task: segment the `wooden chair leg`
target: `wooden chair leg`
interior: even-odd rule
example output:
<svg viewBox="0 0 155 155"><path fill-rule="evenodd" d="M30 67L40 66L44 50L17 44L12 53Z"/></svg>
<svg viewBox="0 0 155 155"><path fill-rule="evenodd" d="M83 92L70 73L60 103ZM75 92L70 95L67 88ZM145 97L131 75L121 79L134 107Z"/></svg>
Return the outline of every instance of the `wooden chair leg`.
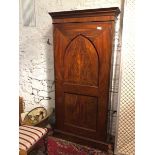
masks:
<svg viewBox="0 0 155 155"><path fill-rule="evenodd" d="M24 150L20 150L19 153L19 155L28 155L28 153Z"/></svg>
<svg viewBox="0 0 155 155"><path fill-rule="evenodd" d="M48 136L46 135L43 140L44 142L44 151L45 155L48 155Z"/></svg>

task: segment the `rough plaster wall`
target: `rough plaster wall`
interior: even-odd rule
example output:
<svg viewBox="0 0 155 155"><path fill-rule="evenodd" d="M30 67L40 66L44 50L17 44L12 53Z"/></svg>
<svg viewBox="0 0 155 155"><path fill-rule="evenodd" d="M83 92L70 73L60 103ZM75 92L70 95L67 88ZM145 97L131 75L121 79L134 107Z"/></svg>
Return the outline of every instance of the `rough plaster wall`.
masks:
<svg viewBox="0 0 155 155"><path fill-rule="evenodd" d="M35 107L40 106L44 106L50 111L52 107L54 107L55 102L54 93L54 72L53 59L52 28L52 23L51 18L47 13L50 12L68 10L85 9L107 7L113 7L120 6L120 0L96 0L98 1L90 0L43 0L45 1L39 0L35 0L35 7L36 27L27 27L23 26L21 12L20 15L20 46L19 50L20 60L20 95L24 97L25 101L25 111L28 111ZM50 46L47 42L49 38Z"/></svg>

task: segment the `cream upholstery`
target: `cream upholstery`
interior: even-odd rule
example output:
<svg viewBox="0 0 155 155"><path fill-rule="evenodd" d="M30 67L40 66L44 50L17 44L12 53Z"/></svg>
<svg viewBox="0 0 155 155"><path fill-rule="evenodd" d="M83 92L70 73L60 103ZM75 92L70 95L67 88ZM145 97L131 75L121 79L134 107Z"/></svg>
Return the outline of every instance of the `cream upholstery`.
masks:
<svg viewBox="0 0 155 155"><path fill-rule="evenodd" d="M35 144L47 133L47 129L45 128L36 127L32 126L24 125L23 126L19 126L19 148L22 150L26 150L26 151L28 150Z"/></svg>

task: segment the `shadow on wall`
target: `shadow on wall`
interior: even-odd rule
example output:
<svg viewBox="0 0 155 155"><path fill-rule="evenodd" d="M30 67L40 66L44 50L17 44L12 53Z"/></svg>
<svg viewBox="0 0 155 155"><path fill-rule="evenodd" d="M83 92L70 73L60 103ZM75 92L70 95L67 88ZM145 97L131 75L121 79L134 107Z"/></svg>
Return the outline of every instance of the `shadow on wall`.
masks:
<svg viewBox="0 0 155 155"><path fill-rule="evenodd" d="M46 59L46 66L45 71L47 75L46 76L47 78L46 83L48 95L46 103L46 107L48 111L49 112L53 111L53 110L55 107L55 85L54 68L54 58L53 41L53 30L52 23L49 29L46 34L47 38L45 39L47 40L46 43L45 55ZM43 100L42 102L44 102Z"/></svg>

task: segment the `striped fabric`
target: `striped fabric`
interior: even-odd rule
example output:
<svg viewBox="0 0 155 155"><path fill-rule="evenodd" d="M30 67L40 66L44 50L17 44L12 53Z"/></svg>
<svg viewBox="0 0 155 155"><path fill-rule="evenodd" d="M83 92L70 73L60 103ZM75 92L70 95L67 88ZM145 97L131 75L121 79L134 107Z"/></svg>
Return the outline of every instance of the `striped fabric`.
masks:
<svg viewBox="0 0 155 155"><path fill-rule="evenodd" d="M28 149L32 146L41 138L47 133L47 129L45 128L36 127L32 126L25 125L21 126L19 128L19 149L26 150L30 150Z"/></svg>

